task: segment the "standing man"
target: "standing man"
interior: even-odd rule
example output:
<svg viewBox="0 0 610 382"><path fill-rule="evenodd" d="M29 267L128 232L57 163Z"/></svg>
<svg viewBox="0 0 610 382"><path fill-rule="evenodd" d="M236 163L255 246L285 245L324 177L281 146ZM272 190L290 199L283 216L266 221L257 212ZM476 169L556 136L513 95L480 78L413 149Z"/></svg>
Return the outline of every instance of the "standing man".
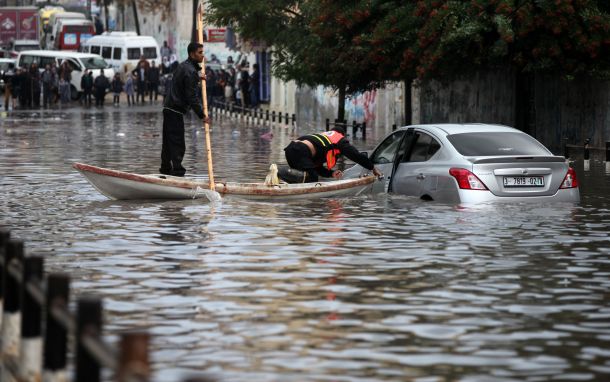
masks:
<svg viewBox="0 0 610 382"><path fill-rule="evenodd" d="M140 98L140 102L145 103L146 88L146 84L147 70L146 65L147 61L142 61L142 60L138 62L137 68L133 72L136 78L136 92L137 90L136 101Z"/></svg>
<svg viewBox="0 0 610 382"><path fill-rule="evenodd" d="M254 63L253 66L253 71L250 76L249 90L250 94L250 102L251 108L257 108L259 101L259 78L260 74L258 64Z"/></svg>
<svg viewBox="0 0 610 382"><path fill-rule="evenodd" d="M149 88L150 94L150 101L152 104L153 98L153 92L154 94L154 100L157 101L158 94L158 90L160 78L160 70L156 65L154 60L153 60L149 69L147 73L148 78L147 79L147 83Z"/></svg>
<svg viewBox="0 0 610 382"><path fill-rule="evenodd" d="M54 84L56 80L55 73L51 69L51 67L48 63L45 67L45 70L42 75L43 95L43 107L46 108L52 104L52 98L53 94L52 93Z"/></svg>
<svg viewBox="0 0 610 382"><path fill-rule="evenodd" d="M104 74L104 70L102 68L100 71L100 75L94 79L94 83L93 85L95 90L96 106L104 106L104 102L107 88L110 88L110 82Z"/></svg>
<svg viewBox="0 0 610 382"><path fill-rule="evenodd" d="M164 102L163 115L163 135L160 174L184 177L186 170L182 165L185 149L184 124L183 116L190 108L200 118L209 122L203 111L201 98L197 93L201 91L199 86L201 69L200 64L204 60L203 45L192 41L187 47L188 59L181 63L174 72L171 87Z"/></svg>
<svg viewBox="0 0 610 382"><path fill-rule="evenodd" d="M162 58L166 58L168 62L172 52L170 47L169 49L168 43L167 41L164 41L163 45L160 49L160 53Z"/></svg>

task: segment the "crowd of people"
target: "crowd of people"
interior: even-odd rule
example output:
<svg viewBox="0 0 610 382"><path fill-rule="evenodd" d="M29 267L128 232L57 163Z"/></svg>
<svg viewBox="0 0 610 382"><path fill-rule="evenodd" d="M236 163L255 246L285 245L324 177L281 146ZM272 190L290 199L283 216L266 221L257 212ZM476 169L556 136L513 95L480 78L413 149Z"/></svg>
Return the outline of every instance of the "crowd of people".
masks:
<svg viewBox="0 0 610 382"><path fill-rule="evenodd" d="M68 62L65 62L58 67L55 64L47 65L42 72L36 63L33 63L27 67L22 68L9 64L8 70L3 74L4 86L4 106L5 110L20 108L20 109L39 108L41 105L47 107L58 103L65 104L71 101L70 83L72 75L72 70Z"/></svg>
<svg viewBox="0 0 610 382"><path fill-rule="evenodd" d="M229 56L226 64L217 69L213 69L221 63L214 54L206 66L206 91L209 105L214 101L218 101L228 104L234 104L246 108L257 108L260 102L259 84L260 78L260 74L258 64L253 64L251 74L249 63L245 60L237 64L233 63L233 58Z"/></svg>
<svg viewBox="0 0 610 382"><path fill-rule="evenodd" d="M162 65L157 66L155 61L149 61L142 57L135 68L126 65L120 73L116 73L112 79L106 78L103 68L95 78L93 72L87 69L83 73L80 83L82 91L80 97L72 83L73 77L73 69L69 61L64 61L59 67L54 63L47 65L41 70L35 62L25 67L17 67L13 64L9 64L8 70L3 74L4 88L4 109L28 109L44 107L66 106L77 99L82 106L91 106L94 98L96 106L103 106L108 91L113 94L113 104L119 106L122 92L124 92L129 106L146 102L147 97L150 103L157 100L160 93L158 88L168 79L179 63L175 56L163 57Z"/></svg>
<svg viewBox="0 0 610 382"><path fill-rule="evenodd" d="M157 101L160 95L165 98L166 89L171 85L172 75L179 63L175 55L163 56L160 65L141 56L135 68L131 65L126 65L112 78L107 78L102 69L95 77L92 70L85 70L81 78L80 85L82 93L78 94L72 83L73 69L69 61L64 61L58 68L55 63L46 66L42 72L35 62L25 68L16 68L11 64L4 75L5 90L4 95L4 110L17 109L47 108L58 106L66 106L77 100L82 106L91 106L95 99L95 106L104 107L107 93L112 93L112 103L116 106L120 105L123 94L129 106ZM260 104L259 85L259 69L257 64L253 64L250 73L250 64L245 60L236 64L230 55L224 66L213 54L206 68L206 89L209 105L216 101L245 108L255 108Z"/></svg>

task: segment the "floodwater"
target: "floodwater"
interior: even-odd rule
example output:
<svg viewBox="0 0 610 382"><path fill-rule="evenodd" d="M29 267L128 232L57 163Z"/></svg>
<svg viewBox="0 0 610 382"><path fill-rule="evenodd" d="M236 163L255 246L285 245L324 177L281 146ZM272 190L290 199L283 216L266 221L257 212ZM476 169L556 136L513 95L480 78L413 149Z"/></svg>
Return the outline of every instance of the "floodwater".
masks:
<svg viewBox="0 0 610 382"><path fill-rule="evenodd" d="M218 206L199 201L110 201L98 193L70 166L75 161L140 173L155 173L159 164L161 120L158 108L109 108L16 112L0 118L0 223L12 229L12 236L25 240L28 251L46 256L46 272L68 272L72 278L72 295L95 294L104 298L104 335L112 344L122 330L145 328L153 335L151 353L155 381L176 381L200 373L225 381L610 381L610 175L604 175L599 162L586 175L576 163L582 186L581 205L513 205L462 207L385 195L294 202L279 204L226 199ZM212 137L216 180L262 181L271 162L283 163L283 147L297 134L312 131L306 126L295 130L275 127L272 140L260 138L271 129L226 120L214 122ZM190 175L206 175L207 167L202 129L196 120L187 123L187 155L184 163ZM370 131L368 142L354 141L359 148L371 148L387 131Z"/></svg>

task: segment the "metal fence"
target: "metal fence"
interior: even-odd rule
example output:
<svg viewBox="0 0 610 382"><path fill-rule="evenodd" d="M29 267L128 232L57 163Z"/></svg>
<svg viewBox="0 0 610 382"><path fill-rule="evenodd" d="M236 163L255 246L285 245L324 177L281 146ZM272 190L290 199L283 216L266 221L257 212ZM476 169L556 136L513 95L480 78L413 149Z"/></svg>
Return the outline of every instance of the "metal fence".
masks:
<svg viewBox="0 0 610 382"><path fill-rule="evenodd" d="M34 255L25 255L23 241L11 239L9 230L0 227L0 382L64 382L69 380L69 370L73 369L72 379L77 382L101 382L103 368L108 369L117 382L141 382L150 380L151 370L149 359L149 334L144 331L130 331L121 333L118 346L112 346L102 340L102 300L94 296L81 296L76 299L76 313L69 312L70 294L70 277L59 272L44 276L44 258ZM75 363L73 368L67 367L70 353ZM192 377L189 381L202 380Z"/></svg>

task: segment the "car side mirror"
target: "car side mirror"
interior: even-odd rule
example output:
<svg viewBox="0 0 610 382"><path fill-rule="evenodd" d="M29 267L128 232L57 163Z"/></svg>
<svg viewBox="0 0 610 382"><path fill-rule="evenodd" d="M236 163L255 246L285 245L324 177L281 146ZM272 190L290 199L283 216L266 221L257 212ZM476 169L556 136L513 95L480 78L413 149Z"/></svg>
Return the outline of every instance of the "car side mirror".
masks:
<svg viewBox="0 0 610 382"><path fill-rule="evenodd" d="M369 155L368 151L362 151L359 153L367 157L368 159Z"/></svg>

